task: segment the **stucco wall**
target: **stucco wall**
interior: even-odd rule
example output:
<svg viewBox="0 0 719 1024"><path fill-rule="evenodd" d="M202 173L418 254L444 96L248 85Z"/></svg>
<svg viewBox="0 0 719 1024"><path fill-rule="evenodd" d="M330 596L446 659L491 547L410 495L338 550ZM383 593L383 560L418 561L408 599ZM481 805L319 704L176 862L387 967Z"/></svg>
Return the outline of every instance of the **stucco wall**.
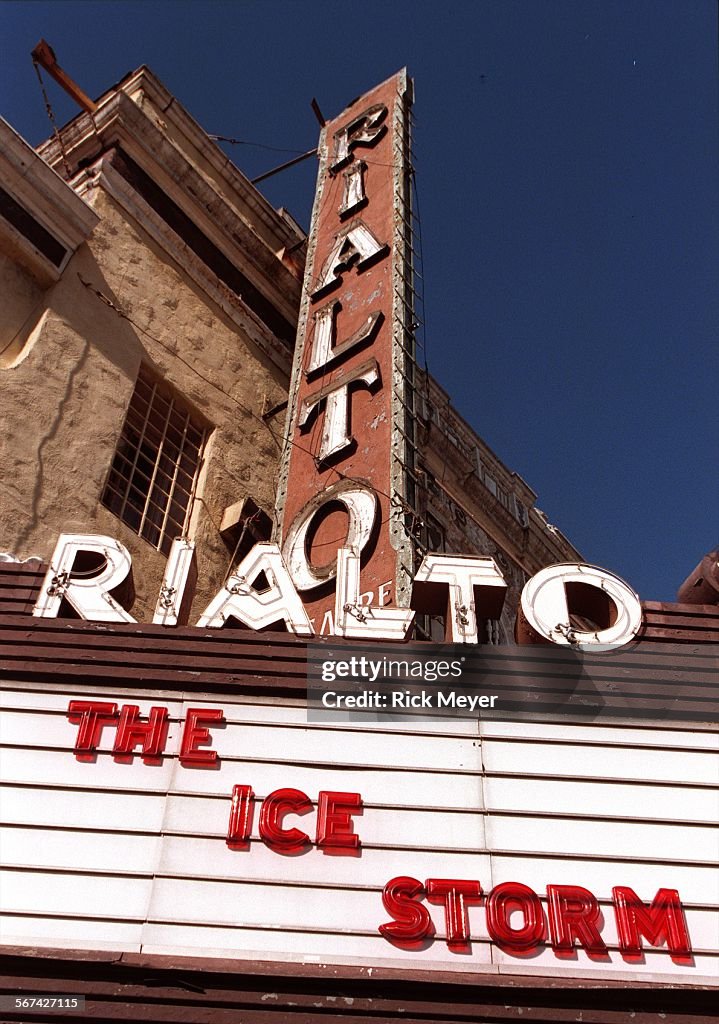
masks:
<svg viewBox="0 0 719 1024"><path fill-rule="evenodd" d="M9 254L0 251L0 294L2 298L2 314L0 318L0 370L9 367L21 357L27 337L35 325L37 317L42 310L42 288L23 267L19 266Z"/></svg>
<svg viewBox="0 0 719 1024"><path fill-rule="evenodd" d="M27 357L16 367L2 371L4 404L1 452L5 484L0 495L0 547L24 558L34 554L49 558L59 531L105 533L120 539L132 552L136 598L130 612L141 621L151 619L166 559L100 505L101 495L141 362L162 378L212 426L192 524L198 554L199 582L190 622L194 620L222 583L231 555L218 530L224 508L248 494L271 511L279 448L261 417L262 411L284 401L287 383L280 370L268 362L202 290L99 188L88 199L102 218L88 243L82 246L67 267L60 282L45 293L46 312ZM12 275L3 275L3 290L15 294ZM104 294L117 309L105 304L92 289Z"/></svg>

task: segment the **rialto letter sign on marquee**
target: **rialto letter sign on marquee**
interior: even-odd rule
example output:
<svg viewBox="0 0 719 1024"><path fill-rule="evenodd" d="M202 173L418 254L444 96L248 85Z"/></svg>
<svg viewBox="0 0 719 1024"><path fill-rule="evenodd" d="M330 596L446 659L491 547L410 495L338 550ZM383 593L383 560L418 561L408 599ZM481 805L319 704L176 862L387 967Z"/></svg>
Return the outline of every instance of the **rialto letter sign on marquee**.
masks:
<svg viewBox="0 0 719 1024"><path fill-rule="evenodd" d="M601 934L604 918L598 899L588 888L577 884L548 884L543 899L529 886L517 881L505 881L485 890L480 879L398 875L385 882L381 901L390 919L377 925L380 936L399 949L418 950L440 930L450 953L467 953L471 942L469 908L483 905L486 931L491 941L513 956L523 956L547 944L560 959L582 947L590 957L607 958L608 946ZM273 853L286 856L312 851L335 856L356 856L361 850L360 822L365 807L359 791L321 790L315 799L300 788L281 787L258 799L251 784L234 784L228 803L226 847L250 858L257 841ZM146 765L161 765L165 751L170 710L165 706L154 706L144 718L136 705L85 699L69 701L67 719L75 727L74 754L78 761L92 763L104 748L105 730L115 730L110 754L118 764L129 764L137 753ZM630 962L641 959L645 946L665 946L675 964L691 964L692 949L678 890L661 886L648 904L628 885L614 885L611 904L621 957ZM212 747L212 728L223 728L227 719L222 708L189 708L182 724L177 758L182 769L218 768L218 753ZM399 838L411 848L413 835L400 833Z"/></svg>
<svg viewBox="0 0 719 1024"><path fill-rule="evenodd" d="M641 627L642 611L638 596L617 576L595 566L570 563L546 567L530 579L521 593L516 636L520 643L542 642L591 648L595 650L612 649L632 641ZM111 595L130 575L132 563L128 549L111 537L67 534L59 538L32 614L42 617L57 617L65 600L82 619L106 622L134 622L132 615ZM260 542L247 554L196 622L200 628L221 628L231 617L254 630L282 624L293 634L310 638L315 630L278 546ZM437 592L444 594L447 641L477 645L481 619L499 617L507 587L500 570L493 558L434 554L425 556L412 585L412 603L416 609L436 612ZM195 551L191 541L175 540L170 554L152 622L176 626ZM363 607L367 614L344 628L338 615L335 635L360 639L404 639L413 624L414 612ZM359 557L351 547L337 551L337 612L346 592L342 588L345 581L359 591ZM95 573L72 571L80 554L103 556ZM605 622L594 630L583 631L570 623L573 616L585 614ZM254 587L261 573L268 586Z"/></svg>

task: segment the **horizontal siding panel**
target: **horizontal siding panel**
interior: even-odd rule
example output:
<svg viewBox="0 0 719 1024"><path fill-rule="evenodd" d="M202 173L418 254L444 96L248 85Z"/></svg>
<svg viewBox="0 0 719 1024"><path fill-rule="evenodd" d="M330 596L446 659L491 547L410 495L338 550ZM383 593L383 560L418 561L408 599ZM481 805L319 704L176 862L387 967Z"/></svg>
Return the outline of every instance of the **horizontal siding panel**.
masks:
<svg viewBox="0 0 719 1024"><path fill-rule="evenodd" d="M152 884L151 878L134 877L130 880L126 877L106 875L84 875L71 872L33 871L15 871L5 868L0 871L0 885L3 913L10 914L29 913L37 916L62 914L72 916L86 915L90 917L142 921L146 916ZM47 945L45 939L39 944Z"/></svg>
<svg viewBox="0 0 719 1024"><path fill-rule="evenodd" d="M34 577L25 578L9 579L0 575L0 598L4 600L15 600L29 603L29 610L28 614L32 612L32 608L36 600L37 588L33 585Z"/></svg>
<svg viewBox="0 0 719 1024"><path fill-rule="evenodd" d="M20 747L29 746L61 751L73 751L78 734L78 725L69 720L66 704L64 712L43 713L6 709L0 713L0 745ZM167 706L170 716L167 751L179 750L181 727L182 703L163 701L161 706ZM108 725L103 728L98 750L112 751L116 732L114 726ZM148 715L153 702L143 701L138 705L143 716ZM106 697L103 702L118 703Z"/></svg>
<svg viewBox="0 0 719 1024"><path fill-rule="evenodd" d="M31 947L39 945L49 946L54 948L138 952L141 946L143 923L139 922L123 922L103 920L90 920L43 916L5 914L0 925L0 934L3 945Z"/></svg>
<svg viewBox="0 0 719 1024"><path fill-rule="evenodd" d="M15 614L21 615L31 613L33 605L33 603L19 594L6 593L0 593L0 615Z"/></svg>
<svg viewBox="0 0 719 1024"><path fill-rule="evenodd" d="M661 643L668 644L699 643L716 644L719 640L719 631L714 620L710 623L702 624L698 623L692 626L678 626L674 628L670 626L663 625L653 626L647 623L646 632L640 639L646 639L658 647Z"/></svg>
<svg viewBox="0 0 719 1024"><path fill-rule="evenodd" d="M204 923L274 928L283 927L301 931L315 929L353 932L374 931L385 916L380 894L348 889L305 888L266 884L261 887L241 881L211 881L158 877L154 883L147 920L181 924Z"/></svg>
<svg viewBox="0 0 719 1024"><path fill-rule="evenodd" d="M159 863L161 841L159 836L89 832L81 835L74 831L52 830L2 826L0 830L0 847L2 851L3 863L56 870L89 870L108 873L129 871L134 873L150 875L156 871Z"/></svg>
<svg viewBox="0 0 719 1024"><path fill-rule="evenodd" d="M67 684L70 680L82 682L97 682L120 690L124 685L139 686L144 683L150 688L167 687L183 689L189 691L202 691L212 686L221 689L223 685L230 687L242 686L253 692L261 693L284 692L304 694L306 690L305 677L300 674L282 677L279 672L244 673L237 666L232 673L210 672L199 673L188 667L178 669L176 659L168 659L168 664L160 669L138 668L135 664L129 665L119 659L114 663L104 664L89 664L86 657L80 665L76 656L64 662L55 657L44 664L29 657L30 651L24 647L14 658L5 647L3 656L7 670L14 675L19 673L49 682Z"/></svg>
<svg viewBox="0 0 719 1024"><path fill-rule="evenodd" d="M282 727L264 731L240 726L228 726L226 730L216 732L215 746L220 756L238 755L250 759L262 758L297 763L317 763L372 767L411 765L416 768L469 770L478 771L481 766L479 743L470 739L395 735L372 732L326 731L318 734L311 730L286 729Z"/></svg>
<svg viewBox="0 0 719 1024"><path fill-rule="evenodd" d="M610 756L607 750L591 746L543 744L539 742L504 743L497 741L483 743L484 768L489 772L509 772L530 775L560 775L576 777L599 777L641 781L648 780L674 781L679 780L715 786L717 780L717 760L715 755L689 751L638 750L627 747L612 747Z"/></svg>
<svg viewBox="0 0 719 1024"><path fill-rule="evenodd" d="M42 580L47 570L49 564L38 558L31 557L24 561L20 561L0 562L0 578L5 577L12 578L33 575Z"/></svg>
<svg viewBox="0 0 719 1024"><path fill-rule="evenodd" d="M196 955L199 947L206 956L235 958L238 954L263 961L273 955L301 959L304 963L325 962L352 962L363 965L378 964L426 970L458 970L457 955L450 952L443 941L437 941L425 954L405 951L391 945L381 935L329 934L251 929L208 928L147 922L143 930L143 953L169 956ZM461 969L491 964L492 948L488 943L474 942L470 954L461 956ZM387 918L380 904L377 926Z"/></svg>
<svg viewBox="0 0 719 1024"><path fill-rule="evenodd" d="M390 849L371 849L390 845L380 843L364 831L360 822L357 830L364 844L360 855L327 853L310 846L300 856L286 856L270 850L259 840L254 841L249 849L235 850L228 848L223 837L203 838L171 835L159 836L89 832L81 835L73 831L57 829L39 831L30 827L0 826L3 861L8 866L114 873L152 874L158 872L224 878L249 877L273 881L326 882L348 885L356 884L385 885L387 870L406 874L408 860L432 872L432 859L415 852L423 850L437 861L450 856L455 870L470 868L475 872L481 862L488 863L488 859L480 854L484 844L477 844L477 854L470 843L465 843L455 852L411 836L415 850L403 850L395 838ZM288 823L303 828L306 822L288 816ZM314 828L309 828L310 836L314 838Z"/></svg>
<svg viewBox="0 0 719 1024"><path fill-rule="evenodd" d="M359 792L368 803L413 804L419 792L427 805L476 806L481 795L481 780L477 775L427 771L368 769L345 769L341 766L299 766L268 762L235 762L223 760L218 770L177 767L173 760L165 759L161 765L146 765L137 756L132 764L118 764L108 755L100 755L94 763L78 762L71 752L64 753L60 770L57 752L4 747L0 752L4 780L13 784L33 784L40 788L50 780L78 789L86 787L166 793L174 776L173 791L181 793L229 796L235 784L250 784L257 793L265 794L290 785L314 797L322 789Z"/></svg>
<svg viewBox="0 0 719 1024"><path fill-rule="evenodd" d="M254 929L206 928L148 922L143 931L143 952L161 955L179 955L202 944L210 956L230 957L239 953L262 959L268 954L301 956L305 962L355 960L363 965L385 963L391 958L392 965L430 972L442 970L472 970L493 963L511 967L520 974L527 968L542 969L557 978L559 961L551 948L546 947L532 954L519 957L501 951L473 931L473 940L458 965L458 954L450 951L439 932L423 951L406 951L390 945L379 935L322 934ZM639 977L651 974L687 979L687 964L674 964L667 950L649 948L644 950L644 963L627 963L617 949L610 949L606 960L592 959L582 949L577 949L576 958L562 958L561 973L567 969L586 975L588 970L599 975L630 971ZM696 953L690 969L693 975L716 977L718 961L715 955ZM470 918L483 916L483 911L470 908Z"/></svg>
<svg viewBox="0 0 719 1024"><path fill-rule="evenodd" d="M669 748L681 748L719 751L719 734L715 727L667 728L651 724L636 723L631 725L590 723L578 725L569 724L498 720L483 716L479 723L480 734L484 740L543 740L549 743L563 743L598 744L612 748L617 745L657 747L662 750Z"/></svg>
<svg viewBox="0 0 719 1024"><path fill-rule="evenodd" d="M174 833L225 838L231 803L230 791L217 797L150 794L113 793L53 788L1 785L0 790L0 823L56 828L63 827L118 832L133 831ZM483 845L484 815L465 811L454 812L442 809L369 808L365 803L364 813L354 817L356 830L365 842L386 845L403 841L418 846L478 848ZM297 823L307 832L314 834L316 814L310 811ZM256 837L261 795L256 791L253 831ZM317 791L310 796L316 808Z"/></svg>
<svg viewBox="0 0 719 1024"><path fill-rule="evenodd" d="M64 751L23 749L19 747L5 747L0 750L0 760L3 780L8 783L31 783L40 786L48 782L61 782L65 786L81 789L86 786L123 789L130 788L140 791L167 792L174 768L173 759L166 759L159 765L145 765L140 758L135 758L133 764L118 764L108 755L99 755L95 762L86 763L77 761L71 750Z"/></svg>
<svg viewBox="0 0 719 1024"><path fill-rule="evenodd" d="M599 959L591 959L584 951L578 950L576 958L566 957L561 960L561 974L586 975L588 969L600 976L605 973L615 975L617 971L634 971L636 977L652 976L652 982L656 981L658 976L664 976L667 982L681 978L686 981L688 969L695 976L706 979L716 978L719 971L719 959L713 955L695 955L691 965L674 963L668 953L659 949L645 948L641 961L625 961L618 951L611 951L606 961ZM539 954L520 962L525 966L551 973L556 976L558 960L551 948L545 948ZM518 970L518 959L498 949L494 953L494 962ZM634 1012L629 1010L619 1020L634 1020ZM682 1015L671 1015L673 1020L682 1022ZM655 1015L660 1021L668 1016L660 1012ZM584 1020L589 1015L585 1009Z"/></svg>
<svg viewBox="0 0 719 1024"><path fill-rule="evenodd" d="M166 797L162 794L128 793L53 788L4 785L0 786L0 824L23 824L54 828L71 825L77 829L138 830L160 833L165 815ZM75 843L82 842L76 836Z"/></svg>
<svg viewBox="0 0 719 1024"><path fill-rule="evenodd" d="M245 903L235 903L237 919L230 925L209 924L198 926L188 922L151 920L144 924L109 921L81 921L65 918L39 918L31 916L9 915L3 921L3 941L8 945L22 938L22 944L32 945L41 933L59 947L138 950L141 942L143 951L181 956L201 949L204 956L242 955L249 958L260 952L272 952L282 955L302 954L305 960L318 956L336 958L365 956L377 961L401 957L409 968L431 970L443 967L458 968L457 955L447 951L442 907L431 905L430 911L436 924L436 936L420 951L403 951L389 944L376 931L387 916L379 900L366 893L363 917L370 925L360 929L357 918L345 919L345 928L306 924L304 928L274 923L262 928L242 919ZM530 956L516 957L489 944L484 907L472 905L468 909L472 940L470 950L462 954L462 965L497 963L549 968L556 975L557 959L550 947L541 944ZM694 953L693 973L709 975L716 970L717 957L709 952L716 941L716 916L703 911L687 911L686 918ZM579 947L575 959L561 962L577 965L637 969L638 964L624 961L617 949L616 927L612 907L603 907L602 935L610 951L604 964L590 958ZM653 947L644 942L644 964L653 964L653 971L687 977L687 965L673 964L666 947Z"/></svg>
<svg viewBox="0 0 719 1024"><path fill-rule="evenodd" d="M669 626L676 629L691 629L695 630L708 629L717 630L717 623L719 619L719 609L715 606L698 606L701 610L692 613L689 609L693 606L683 606L680 611L673 612L650 609L645 608L646 623L651 627Z"/></svg>
<svg viewBox="0 0 719 1024"><path fill-rule="evenodd" d="M484 815L440 810L383 809L365 806L362 814L353 816L355 831L365 844L384 845L406 844L418 847L442 849L462 848L478 849L484 846ZM183 797L169 797L164 823L164 830L224 836L227 830L230 803L229 794L226 802ZM313 837L315 833L317 793L309 794L315 806L314 810L297 817L292 817L292 823ZM253 835L258 836L259 801L255 801ZM415 793L415 799L420 802L423 794Z"/></svg>
<svg viewBox="0 0 719 1024"><path fill-rule="evenodd" d="M559 822L550 818L495 816L489 813L486 819L487 844L490 849L525 849L541 853L556 850L559 831L562 851L568 854L583 854L588 857L613 855L622 858L662 858L668 862L688 860L716 863L718 832L716 827L684 827L680 825L615 822L570 819Z"/></svg>
<svg viewBox="0 0 719 1024"><path fill-rule="evenodd" d="M521 881L537 892L543 892L548 884L577 885L587 888L598 897L609 897L614 886L620 885L632 887L642 900L651 900L659 888L674 888L678 890L683 903L719 906L719 876L714 866L681 865L657 863L653 864L640 863L629 857L626 861L602 860L591 857L568 858L559 853L541 856L527 856L519 851L494 851L492 855L493 883Z"/></svg>
<svg viewBox="0 0 719 1024"><path fill-rule="evenodd" d="M203 793L209 788L213 794L231 793L233 784L251 784L257 793L265 794L289 785L313 796L322 789L359 792L367 803L416 806L420 793L422 803L430 806L471 807L481 806L481 780L478 774L458 773L449 769L443 772L421 771L397 767L385 769L319 765L315 767L269 762L223 762L219 771L209 772L187 769L178 772L174 789L188 794Z"/></svg>
<svg viewBox="0 0 719 1024"><path fill-rule="evenodd" d="M456 877L489 879L490 873L490 857L480 848L475 852L437 851L431 847L426 850L381 849L363 848L359 857L325 854L313 847L300 856L284 856L270 850L260 842L253 842L249 850L231 850L220 840L169 836L164 839L160 867L160 873L186 876L201 875L230 879L249 879L289 885L368 886L381 890L390 879L398 875L408 875L424 880L429 877Z"/></svg>
<svg viewBox="0 0 719 1024"><path fill-rule="evenodd" d="M680 785L656 787L642 782L613 784L610 788L603 782L587 782L575 779L555 780L536 778L514 778L490 777L483 780L486 805L494 810L536 812L551 814L582 814L589 818L598 815L605 817L647 817L668 820L719 822L719 795L713 787L699 788L687 788Z"/></svg>
<svg viewBox="0 0 719 1024"><path fill-rule="evenodd" d="M227 722L251 725L259 729L269 725L285 725L289 727L316 730L318 735L329 729L344 730L361 733L369 731L409 734L477 737L479 730L478 721L467 718L430 719L423 716L419 721L394 720L389 717L374 721L368 716L345 721L309 721L305 702L266 703L233 694L223 695L219 702L214 694L212 699L223 709ZM0 709L35 712L42 711L66 719L70 700L89 700L110 701L119 704L136 704L144 715L152 705L166 706L172 714L179 701L173 701L167 691L123 690L119 693L111 687L102 687L77 685L67 689L37 690L38 684L13 680L11 689L0 687ZM192 698L192 706L210 706L198 695Z"/></svg>
<svg viewBox="0 0 719 1024"><path fill-rule="evenodd" d="M190 642L187 652L182 650L183 643L173 644L171 635L143 644L132 642L132 668L151 672L174 671L181 675L188 671L204 674L244 675L264 672L273 676L288 676L304 681L306 674L304 661L295 655L283 658L280 652L273 656L272 649L266 645L258 651L248 644L238 645ZM38 662L74 663L81 660L84 666L97 669L98 673L105 667L119 665L127 668L127 637L84 637L80 634L72 645L65 643L40 643L37 637L33 637L31 652ZM3 635L3 656L10 669L15 660L25 662L29 653L27 643L20 637L17 644L10 643L8 636ZM209 648L206 654L202 651L203 646Z"/></svg>
<svg viewBox="0 0 719 1024"><path fill-rule="evenodd" d="M664 602L648 600L641 603L644 609L647 614L657 612L661 613L674 614L713 615L719 615L719 606L716 604L692 604L673 602Z"/></svg>

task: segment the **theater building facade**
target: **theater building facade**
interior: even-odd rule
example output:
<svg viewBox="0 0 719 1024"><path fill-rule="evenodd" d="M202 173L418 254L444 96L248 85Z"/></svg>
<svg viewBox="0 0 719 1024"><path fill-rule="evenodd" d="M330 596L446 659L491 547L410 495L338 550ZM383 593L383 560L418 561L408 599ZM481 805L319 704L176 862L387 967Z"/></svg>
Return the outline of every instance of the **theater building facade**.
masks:
<svg viewBox="0 0 719 1024"><path fill-rule="evenodd" d="M673 605L640 599L626 583L582 556L535 505L536 495L465 423L419 359L410 125L413 87L403 71L372 89L322 127L317 187L309 234L269 204L146 67L105 93L36 152L1 121L0 271L5 485L0 496L0 906L2 1020L111 1019L238 1021L541 1021L706 1020L715 1012L718 962L716 656L719 622L716 552L701 563ZM481 664L485 699L451 687ZM308 705L308 681L332 693L325 714ZM345 700L349 676L364 682L365 705ZM385 714L395 664L404 688Z"/></svg>

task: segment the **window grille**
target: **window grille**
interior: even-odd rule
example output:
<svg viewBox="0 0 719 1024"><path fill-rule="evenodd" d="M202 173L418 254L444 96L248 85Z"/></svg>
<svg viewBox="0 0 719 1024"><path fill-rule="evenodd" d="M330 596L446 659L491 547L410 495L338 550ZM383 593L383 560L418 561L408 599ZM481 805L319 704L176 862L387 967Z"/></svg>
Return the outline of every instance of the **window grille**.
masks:
<svg viewBox="0 0 719 1024"><path fill-rule="evenodd" d="M173 538L183 535L188 522L207 431L169 390L142 367L129 407L102 498L103 504L128 526L161 552L168 555Z"/></svg>
<svg viewBox="0 0 719 1024"><path fill-rule="evenodd" d="M446 551L446 533L443 525L432 514L428 512L425 516L426 546L427 550L432 553L441 553Z"/></svg>

